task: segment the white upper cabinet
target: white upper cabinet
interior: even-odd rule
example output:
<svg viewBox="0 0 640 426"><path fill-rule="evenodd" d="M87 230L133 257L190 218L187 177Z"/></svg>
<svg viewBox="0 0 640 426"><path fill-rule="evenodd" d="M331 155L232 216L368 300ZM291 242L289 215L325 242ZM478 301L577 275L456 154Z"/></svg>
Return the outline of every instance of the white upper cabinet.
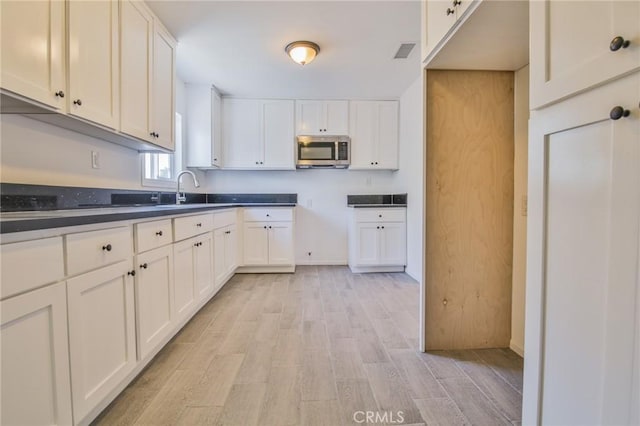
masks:
<svg viewBox="0 0 640 426"><path fill-rule="evenodd" d="M175 87L175 41L157 19L154 23L152 81L152 130L155 143L170 150L174 150L175 146L174 134L175 116L175 101L174 97Z"/></svg>
<svg viewBox="0 0 640 426"><path fill-rule="evenodd" d="M223 99L222 123L224 168L237 169L272 169L277 170L294 169L294 114L293 101L286 100Z"/></svg>
<svg viewBox="0 0 640 426"><path fill-rule="evenodd" d="M260 106L259 101L255 100L239 99L223 99L222 117L223 151L224 159L223 163L225 168L257 168L262 154L259 141L260 135Z"/></svg>
<svg viewBox="0 0 640 426"><path fill-rule="evenodd" d="M65 60L65 2L56 0L47 1L0 1L0 37L4 41L1 51L1 74L0 83L2 88L58 109L64 110L66 105Z"/></svg>
<svg viewBox="0 0 640 426"><path fill-rule="evenodd" d="M530 1L531 79L531 108L535 109L588 89L634 70L640 69L640 1L602 1L598 2L582 1L568 2L548 1Z"/></svg>
<svg viewBox="0 0 640 426"><path fill-rule="evenodd" d="M422 28L423 34L422 59L426 61L430 57L434 55L441 48L444 43L445 36L449 33L465 14L467 10L473 4L477 5L481 0L423 0L423 19L427 24Z"/></svg>
<svg viewBox="0 0 640 426"><path fill-rule="evenodd" d="M296 135L347 135L349 132L349 105L348 101L329 101L301 100L296 102Z"/></svg>
<svg viewBox="0 0 640 426"><path fill-rule="evenodd" d="M351 169L398 169L398 101L352 101L350 107L350 119L351 151Z"/></svg>
<svg viewBox="0 0 640 426"><path fill-rule="evenodd" d="M187 139L186 143L187 161L187 167L204 168L216 168L222 166L222 139L221 96L208 84L186 84L186 91L188 112L186 116L187 128Z"/></svg>
<svg viewBox="0 0 640 426"><path fill-rule="evenodd" d="M294 169L294 102L286 100L274 100L272 101L262 101L261 109L262 115L262 137L264 146L263 149L264 167L282 169Z"/></svg>
<svg viewBox="0 0 640 426"><path fill-rule="evenodd" d="M121 73L121 105L120 109L121 119L121 131L137 138L148 140L152 140L151 119L151 67L153 44L153 17L141 1L123 0L120 3L120 36L122 41L120 53Z"/></svg>
<svg viewBox="0 0 640 426"><path fill-rule="evenodd" d="M73 115L113 129L119 128L119 106L118 21L118 4L117 0L95 1L69 0L67 4L68 9L69 71L68 76L69 86L68 91L69 113Z"/></svg>

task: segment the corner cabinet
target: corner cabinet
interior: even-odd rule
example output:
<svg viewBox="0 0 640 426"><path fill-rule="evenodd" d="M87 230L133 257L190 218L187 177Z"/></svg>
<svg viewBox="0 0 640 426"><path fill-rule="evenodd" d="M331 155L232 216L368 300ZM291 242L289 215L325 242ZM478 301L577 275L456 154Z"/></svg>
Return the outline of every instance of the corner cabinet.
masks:
<svg viewBox="0 0 640 426"><path fill-rule="evenodd" d="M296 135L345 135L349 134L349 105L348 101L297 100L296 103Z"/></svg>
<svg viewBox="0 0 640 426"><path fill-rule="evenodd" d="M67 2L68 12L68 38L69 42L68 63L68 94L67 98L69 114L88 120L111 129L119 129L119 75L119 16L117 0L99 1L86 1L72 0Z"/></svg>
<svg viewBox="0 0 640 426"><path fill-rule="evenodd" d="M353 273L370 272L402 272L406 263L406 208L350 208L349 215L348 243L349 249L349 266Z"/></svg>
<svg viewBox="0 0 640 426"><path fill-rule="evenodd" d="M295 268L293 231L294 227L294 209L287 207L281 208L244 208L243 249L244 249L243 266L238 272L293 272Z"/></svg>
<svg viewBox="0 0 640 426"><path fill-rule="evenodd" d="M4 40L1 53L1 73L0 84L3 89L34 100L45 105L62 111L66 111L66 91L65 57L66 52L65 33L65 2L56 0L46 1L0 1L0 39ZM31 44L34 40L38 40L38 49L33 49Z"/></svg>
<svg viewBox="0 0 640 426"><path fill-rule="evenodd" d="M350 169L383 169L398 170L398 142L399 132L398 101L350 101L351 161Z"/></svg>
<svg viewBox="0 0 640 426"><path fill-rule="evenodd" d="M224 169L258 169L291 170L295 169L294 158L294 102L290 100L264 100L224 98L222 105L222 125L224 164Z"/></svg>

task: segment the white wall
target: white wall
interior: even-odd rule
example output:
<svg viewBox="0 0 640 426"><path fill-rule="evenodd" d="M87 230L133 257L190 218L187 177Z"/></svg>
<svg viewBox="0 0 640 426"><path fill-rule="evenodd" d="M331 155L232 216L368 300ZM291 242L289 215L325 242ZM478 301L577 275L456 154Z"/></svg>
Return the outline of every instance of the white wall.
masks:
<svg viewBox="0 0 640 426"><path fill-rule="evenodd" d="M423 226L424 178L423 157L424 153L423 134L424 113L423 108L423 79L421 75L405 92L400 99L400 136L401 146L399 158L400 167L395 176L395 185L400 188L404 188L409 195L407 211L407 265L406 272L419 282L422 282L422 272L424 263L423 248Z"/></svg>
<svg viewBox="0 0 640 426"><path fill-rule="evenodd" d="M523 200L527 194L528 134L529 106L529 66L526 66L515 72L514 99L515 112L514 117L514 141L515 145L514 156L514 210L513 233L513 256L511 340L510 345L511 349L524 357L525 290L526 274L526 228L527 218L523 213Z"/></svg>
<svg viewBox="0 0 640 426"><path fill-rule="evenodd" d="M151 189L141 185L141 161L138 152L118 145L18 115L3 113L0 117L0 167L0 181L8 183L19 183L68 186L129 189ZM178 112L185 114L186 108L183 83L178 81L176 85L176 107ZM100 159L100 169L91 169L91 151L98 151ZM187 183L187 190L194 189Z"/></svg>
<svg viewBox="0 0 640 426"><path fill-rule="evenodd" d="M347 264L348 258L346 194L408 193L408 260L407 271L417 280L421 280L422 250L421 236L422 232L422 85L420 77L402 96L400 102L400 170L396 172L386 171L314 170L280 171L234 171L216 170L207 173L207 187L209 191L219 193L298 193L296 233L296 264Z"/></svg>

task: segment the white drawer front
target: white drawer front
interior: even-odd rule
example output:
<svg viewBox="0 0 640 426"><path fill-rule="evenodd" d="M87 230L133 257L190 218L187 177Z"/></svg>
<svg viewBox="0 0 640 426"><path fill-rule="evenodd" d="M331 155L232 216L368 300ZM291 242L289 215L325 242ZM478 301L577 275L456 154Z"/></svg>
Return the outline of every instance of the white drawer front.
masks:
<svg viewBox="0 0 640 426"><path fill-rule="evenodd" d="M130 227L120 227L101 230L66 235L67 265L67 275L73 275L129 258L132 254L132 241Z"/></svg>
<svg viewBox="0 0 640 426"><path fill-rule="evenodd" d="M178 241L203 233L213 230L213 214L211 213L199 215L174 218L174 241Z"/></svg>
<svg viewBox="0 0 640 426"><path fill-rule="evenodd" d="M244 208L244 221L248 222L263 221L293 221L293 208L251 208Z"/></svg>
<svg viewBox="0 0 640 426"><path fill-rule="evenodd" d="M10 244L0 245L1 270L1 282L0 298L4 299L11 296L40 286L58 281L64 277L64 262L62 236L31 241Z"/></svg>
<svg viewBox="0 0 640 426"><path fill-rule="evenodd" d="M214 213L214 229L217 229L231 225L237 222L237 210L233 208L233 210Z"/></svg>
<svg viewBox="0 0 640 426"><path fill-rule="evenodd" d="M355 208L355 217L357 222L405 222L406 218L406 209L402 208L383 208L379 209L365 208Z"/></svg>
<svg viewBox="0 0 640 426"><path fill-rule="evenodd" d="M146 251L172 243L173 239L171 221L170 219L141 223L135 225L136 248L136 252L140 253Z"/></svg>

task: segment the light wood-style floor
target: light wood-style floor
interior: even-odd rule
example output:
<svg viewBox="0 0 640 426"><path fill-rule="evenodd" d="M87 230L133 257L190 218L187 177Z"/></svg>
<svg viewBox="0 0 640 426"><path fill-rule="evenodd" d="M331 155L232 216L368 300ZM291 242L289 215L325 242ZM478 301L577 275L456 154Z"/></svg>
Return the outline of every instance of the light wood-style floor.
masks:
<svg viewBox="0 0 640 426"><path fill-rule="evenodd" d="M231 424L238 425L331 425L369 424L366 416L376 424L468 424L485 425L518 424L521 417L522 359L507 349L432 352L425 354L417 351L419 289L417 283L404 274L353 274L345 267L298 267L296 274L268 274L236 275L187 325L158 355L142 373L96 420L96 424L183 425Z"/></svg>

